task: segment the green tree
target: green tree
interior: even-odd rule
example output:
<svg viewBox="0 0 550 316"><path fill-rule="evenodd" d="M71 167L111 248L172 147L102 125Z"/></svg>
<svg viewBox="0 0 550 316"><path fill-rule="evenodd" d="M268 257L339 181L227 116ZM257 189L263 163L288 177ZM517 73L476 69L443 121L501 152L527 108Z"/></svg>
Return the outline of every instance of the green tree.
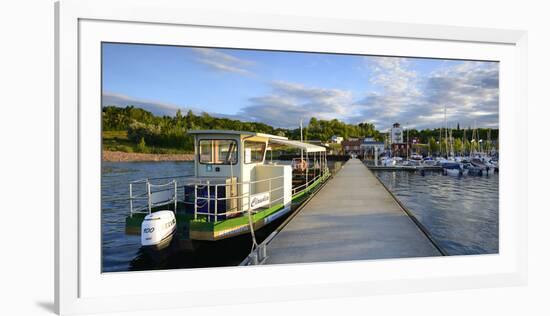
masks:
<svg viewBox="0 0 550 316"><path fill-rule="evenodd" d="M430 137L429 140L428 145L430 154L433 155L435 153L439 151L439 145L435 139L434 137Z"/></svg>
<svg viewBox="0 0 550 316"><path fill-rule="evenodd" d="M147 149L144 137L141 137L141 138L137 146L139 152L143 153L147 152Z"/></svg>
<svg viewBox="0 0 550 316"><path fill-rule="evenodd" d="M453 147L455 155L457 155L461 153L462 151L462 140L461 138L457 138L453 140L455 141L454 142Z"/></svg>
<svg viewBox="0 0 550 316"><path fill-rule="evenodd" d="M156 151L162 149L171 148L189 152L193 150L193 137L186 132L191 129L204 129L237 130L259 132L283 136L296 140L300 138L300 129L275 128L264 123L256 122L245 122L224 118L218 118L205 113L197 115L190 110L184 115L180 109L172 116L158 116L146 110L129 105L125 107L111 106L103 106L102 111L102 131L127 132L115 134L125 136L120 138L110 138L111 148L115 148L121 142L128 142L123 146L132 146L128 149ZM372 123L364 122L357 124L348 124L337 119L324 120L312 116L304 130L307 140L320 140L326 142L334 135L346 138L373 137L379 141L384 141L385 137ZM441 147L443 155L445 150L445 142L440 145L435 141L439 139L440 128L419 130L413 129L408 131L411 138L418 138L421 144L426 144L432 154L439 152ZM498 146L498 129L478 129L478 134L484 136L488 140L496 141L494 146ZM473 144L468 141L472 136L472 129L467 129L466 134L464 148L467 153ZM463 131L454 130L453 137L464 137ZM480 145L489 146L489 141L484 140ZM146 145L140 147L142 140Z"/></svg>
<svg viewBox="0 0 550 316"><path fill-rule="evenodd" d="M464 139L463 147L464 145L464 150L465 154L469 154L470 152L471 147L471 143L467 138L465 141Z"/></svg>

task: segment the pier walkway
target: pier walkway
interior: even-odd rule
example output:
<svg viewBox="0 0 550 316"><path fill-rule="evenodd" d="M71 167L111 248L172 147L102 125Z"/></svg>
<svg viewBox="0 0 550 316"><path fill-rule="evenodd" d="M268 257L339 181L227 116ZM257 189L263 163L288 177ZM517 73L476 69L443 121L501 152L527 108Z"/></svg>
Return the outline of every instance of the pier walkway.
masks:
<svg viewBox="0 0 550 316"><path fill-rule="evenodd" d="M376 178L358 159L350 159L327 185L267 244L267 258L264 264L317 262L391 258L436 256L441 255L437 249Z"/></svg>

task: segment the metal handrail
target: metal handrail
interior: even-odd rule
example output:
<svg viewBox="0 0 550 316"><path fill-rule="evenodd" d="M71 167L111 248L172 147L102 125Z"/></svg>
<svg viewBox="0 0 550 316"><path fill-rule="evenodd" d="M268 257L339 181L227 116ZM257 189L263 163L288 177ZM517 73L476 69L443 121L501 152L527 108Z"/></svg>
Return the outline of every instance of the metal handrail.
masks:
<svg viewBox="0 0 550 316"><path fill-rule="evenodd" d="M229 214L238 214L242 215L248 211L255 213L251 210L245 210L242 206L246 205L245 200L249 203L251 194L250 189L251 184L263 183L264 182L269 182L269 190L261 192L257 192L254 194L269 192L270 197L272 193L283 189L284 185L273 188L271 184L273 180L284 179L284 176L271 177L272 178L249 181L236 182L228 184L226 183L221 183L211 184L207 180L207 196L199 196L195 193L195 206L194 211L195 215L195 219L197 219L199 214L207 216L207 221L210 221L210 217L214 215L214 221L217 222L218 216L226 216ZM218 187L222 186L225 187L234 185L238 187L239 186L248 185L249 189L247 193L239 195L227 197L218 197ZM240 212L238 207L231 208L222 213L219 213L217 208L218 204L217 201L232 200L235 199L243 199ZM199 211L197 203L198 200L204 200L208 205L208 212ZM210 196L210 187L215 187L215 197ZM215 201L214 208L214 213L211 212L210 207L210 201ZM275 199L278 201L285 197ZM232 211L237 208L236 212ZM194 190L197 194L197 189ZM271 200L270 205L273 203Z"/></svg>
<svg viewBox="0 0 550 316"><path fill-rule="evenodd" d="M271 194L276 191L284 189L284 185L273 188L270 186L273 180L284 178L284 176L279 176L271 178L252 181L239 182L228 184L225 183L209 185L208 191L210 194L210 186L214 186L216 194L213 198L208 194L208 196L195 196L195 200L203 200L207 202L209 207L207 212L199 211L195 205L195 218L198 218L198 215L202 215L207 216L207 221L210 221L210 216L214 216L214 221L216 222L218 216L226 216L229 214L238 214L242 215L247 212L256 213L259 211L241 209L236 212L231 211L239 208L237 207L232 208L220 214L217 209L217 201L237 199L243 199L242 205L246 204L244 200L250 201L251 194L250 190L246 193L240 195L229 197L217 197L217 191L219 186L244 185L249 185L257 183L265 182L269 181L269 185L270 189L262 192L257 192L253 194L269 192ZM292 189L292 195L300 193L304 191L313 183L324 177L328 174L328 168L324 168L318 175L305 183L297 187ZM214 213L210 212L210 201L215 201L215 208ZM274 200L270 200L269 208L274 203L285 198L281 197ZM299 191L296 190L303 187L303 189Z"/></svg>
<svg viewBox="0 0 550 316"><path fill-rule="evenodd" d="M134 180L129 183L143 183L147 182L151 180L157 180L170 179L185 178L190 177L194 177L194 175L190 175L170 176L162 177L146 178Z"/></svg>
<svg viewBox="0 0 550 316"><path fill-rule="evenodd" d="M202 215L211 216L216 214L205 212L196 211L198 215ZM221 213L217 213L217 216L222 216L230 214L234 214L232 211L231 213L229 209L228 211ZM280 197L276 199L271 202L274 203L280 200L284 199L284 197ZM260 211L251 210L252 213L257 213ZM244 213L248 212L248 210L246 211L242 211L238 213Z"/></svg>
<svg viewBox="0 0 550 316"><path fill-rule="evenodd" d="M325 169L325 172L320 173L320 174L303 184L292 189L293 191L293 195L296 194L303 192L306 189L310 186L310 184L318 180L322 177L323 177L327 174ZM297 190L303 187L305 188L299 191Z"/></svg>
<svg viewBox="0 0 550 316"><path fill-rule="evenodd" d="M129 193L130 215L131 216L135 213L151 213L153 207L165 205L174 204L174 210L177 210L177 204L178 200L177 195L178 189L177 182L174 178L170 182L163 184L154 184L149 181L151 179L145 179L143 180L139 180L133 181L129 183ZM168 191L174 191L173 195L170 199L156 203L152 200L152 194ZM146 193L142 194L134 195L133 192L133 186L137 183L142 183L144 180ZM134 201L147 201L146 205L143 205L138 207L134 207ZM150 190L153 188L167 188L165 189L157 190L153 192Z"/></svg>
<svg viewBox="0 0 550 316"><path fill-rule="evenodd" d="M221 180L215 177L175 176L177 177L162 177L142 179L131 181L129 185L130 214L139 213L150 213L152 208L156 206L174 203L175 210L177 210L178 197L177 195L178 189L184 192L186 187L193 186L195 192L193 201L187 201L183 198L183 203L188 205L193 203L194 216L196 220L200 216L206 216L209 222L212 215L216 223L219 216L237 215L241 216L248 212L253 214L259 212L244 206L250 203L251 195L268 192L270 196L274 193L279 191L284 190L284 184L277 186L273 186L273 181L284 179L284 175L270 178L251 181L244 181L228 183L215 183ZM303 184L292 189L292 195L300 193L304 191L313 183L324 177L328 174L328 168L324 167L314 178L309 179ZM227 188L229 186L236 186L237 191L244 190L244 186L248 186L248 192L226 197L218 197L219 187ZM174 190L174 194L172 199L158 203L152 203L151 198L152 193L168 191ZM231 201L237 199L237 206L226 208L223 212L219 212L218 207L218 201ZM133 195L133 186L140 183L145 183L146 193ZM264 191L252 193L252 185L260 184L268 182L268 189ZM160 180L170 178L173 180L168 183L156 184L151 183L151 180ZM148 200L147 205L134 208L133 202ZM284 199L284 195L276 199L270 200L268 208ZM197 190L207 188L206 196L199 196ZM211 201L216 201L211 211ZM211 195L211 188L214 187L214 196ZM167 188L151 192L151 189ZM201 211L206 205L207 211ZM175 181L183 177L182 181Z"/></svg>
<svg viewBox="0 0 550 316"><path fill-rule="evenodd" d="M218 198L214 197L195 197L198 199L211 201L209 200L225 200L239 198L244 198L248 196L248 194L243 194L245 195L240 195L229 197L222 197ZM271 192L285 188L283 187L285 186L280 186L270 191L266 191L254 193L255 194L269 192Z"/></svg>

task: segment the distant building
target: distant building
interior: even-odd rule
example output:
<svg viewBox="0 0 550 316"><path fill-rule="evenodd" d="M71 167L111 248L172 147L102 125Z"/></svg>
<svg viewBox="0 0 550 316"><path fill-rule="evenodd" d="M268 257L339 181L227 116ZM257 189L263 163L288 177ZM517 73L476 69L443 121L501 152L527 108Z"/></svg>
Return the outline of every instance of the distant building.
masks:
<svg viewBox="0 0 550 316"><path fill-rule="evenodd" d="M390 144L402 144L404 143L403 136L403 130L400 124L398 123L394 123L391 129L390 136Z"/></svg>
<svg viewBox="0 0 550 316"><path fill-rule="evenodd" d="M390 138L389 140L391 152L393 156L397 156L404 157L407 155L407 151L410 149L409 145L405 144L404 140L404 136L403 129L400 124L396 122L392 126L390 133Z"/></svg>
<svg viewBox="0 0 550 316"><path fill-rule="evenodd" d="M345 140L341 143L345 154L360 154L361 152L361 148L362 140L358 139L347 139L349 140Z"/></svg>
<svg viewBox="0 0 550 316"><path fill-rule="evenodd" d="M343 137L338 136L334 135L331 137L331 141L332 143L341 144L344 139L343 138Z"/></svg>
<svg viewBox="0 0 550 316"><path fill-rule="evenodd" d="M383 141L376 141L371 137L366 137L368 138L364 138L360 146L360 150L363 157L367 157L372 158L375 156L375 151L379 151L378 152L379 155L383 153L384 152L385 144Z"/></svg>
<svg viewBox="0 0 550 316"><path fill-rule="evenodd" d="M407 155L407 151L411 148L410 147L408 144L400 143L399 144L395 143L391 145L391 151L393 156L404 157L408 156Z"/></svg>

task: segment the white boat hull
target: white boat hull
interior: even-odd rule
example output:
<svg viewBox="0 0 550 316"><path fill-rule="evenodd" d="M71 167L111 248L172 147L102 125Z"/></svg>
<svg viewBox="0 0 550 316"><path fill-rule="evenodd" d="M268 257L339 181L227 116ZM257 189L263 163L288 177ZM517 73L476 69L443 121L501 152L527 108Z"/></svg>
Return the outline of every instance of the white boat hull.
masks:
<svg viewBox="0 0 550 316"><path fill-rule="evenodd" d="M459 169L444 169L445 173L450 176L460 176L464 173Z"/></svg>

